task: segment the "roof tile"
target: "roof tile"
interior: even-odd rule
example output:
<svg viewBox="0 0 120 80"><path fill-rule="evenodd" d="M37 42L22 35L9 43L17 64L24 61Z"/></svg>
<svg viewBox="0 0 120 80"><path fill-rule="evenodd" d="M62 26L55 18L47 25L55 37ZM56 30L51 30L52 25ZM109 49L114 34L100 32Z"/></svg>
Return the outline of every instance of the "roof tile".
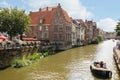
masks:
<svg viewBox="0 0 120 80"><path fill-rule="evenodd" d="M34 12L30 12L30 15L29 13L31 20L31 24L39 24L39 22L40 18L44 19L43 24L51 24L53 18L58 7L45 7L47 8L39 9L39 11ZM65 18L68 22L71 22L71 20L66 11L62 9L63 14Z"/></svg>

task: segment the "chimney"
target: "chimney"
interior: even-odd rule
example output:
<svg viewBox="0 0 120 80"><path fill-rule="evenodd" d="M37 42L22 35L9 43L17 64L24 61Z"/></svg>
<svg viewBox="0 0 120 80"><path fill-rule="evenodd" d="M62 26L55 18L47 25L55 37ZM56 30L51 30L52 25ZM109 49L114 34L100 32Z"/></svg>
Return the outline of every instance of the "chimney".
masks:
<svg viewBox="0 0 120 80"><path fill-rule="evenodd" d="M39 11L41 11L41 8L39 8Z"/></svg>
<svg viewBox="0 0 120 80"><path fill-rule="evenodd" d="M58 7L61 8L60 2L59 4L58 2Z"/></svg>
<svg viewBox="0 0 120 80"><path fill-rule="evenodd" d="M32 11L29 12L32 13Z"/></svg>
<svg viewBox="0 0 120 80"><path fill-rule="evenodd" d="M46 10L48 10L48 7L46 7Z"/></svg>

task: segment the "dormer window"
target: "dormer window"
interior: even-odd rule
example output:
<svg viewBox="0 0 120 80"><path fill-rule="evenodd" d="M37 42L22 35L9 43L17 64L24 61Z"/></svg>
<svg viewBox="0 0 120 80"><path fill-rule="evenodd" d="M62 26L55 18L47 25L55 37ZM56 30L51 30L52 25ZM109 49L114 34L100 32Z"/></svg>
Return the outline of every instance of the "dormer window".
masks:
<svg viewBox="0 0 120 80"><path fill-rule="evenodd" d="M39 19L41 20L38 22L43 23L43 19Z"/></svg>

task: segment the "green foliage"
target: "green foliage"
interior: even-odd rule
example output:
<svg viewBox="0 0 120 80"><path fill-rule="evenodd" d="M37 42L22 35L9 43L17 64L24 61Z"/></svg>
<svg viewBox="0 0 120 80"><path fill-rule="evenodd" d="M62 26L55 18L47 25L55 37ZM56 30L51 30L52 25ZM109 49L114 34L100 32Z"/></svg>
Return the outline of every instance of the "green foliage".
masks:
<svg viewBox="0 0 120 80"><path fill-rule="evenodd" d="M102 37L100 36L98 36L94 38L92 42L92 44L97 44L102 41Z"/></svg>
<svg viewBox="0 0 120 80"><path fill-rule="evenodd" d="M6 32L6 31L11 29L12 27L12 22L10 12L11 11L7 8L3 8L2 10L1 8L0 15L0 32Z"/></svg>
<svg viewBox="0 0 120 80"><path fill-rule="evenodd" d="M98 38L96 36L96 39L95 37L91 43L94 44L98 44L99 42Z"/></svg>
<svg viewBox="0 0 120 80"><path fill-rule="evenodd" d="M48 56L48 51L46 52L44 52L43 55L44 57Z"/></svg>
<svg viewBox="0 0 120 80"><path fill-rule="evenodd" d="M14 67L18 68L26 66L30 64L31 62L29 60L23 59L24 60L19 59L12 62L12 67Z"/></svg>
<svg viewBox="0 0 120 80"><path fill-rule="evenodd" d="M24 10L19 10L19 9L15 7L16 8L10 8L12 9L5 8L1 9L0 14L0 31L2 32L6 32L11 36L15 36L19 34L22 36L23 33L27 31L28 31L30 22L30 18L27 14L26 15Z"/></svg>
<svg viewBox="0 0 120 80"><path fill-rule="evenodd" d="M102 37L101 36L97 36L97 37L100 43L102 41Z"/></svg>
<svg viewBox="0 0 120 80"><path fill-rule="evenodd" d="M117 23L115 31L117 32L117 36L120 36L120 19L118 23Z"/></svg>
<svg viewBox="0 0 120 80"><path fill-rule="evenodd" d="M40 59L40 57L43 55L40 53L36 53L32 55L27 58L28 60L33 61Z"/></svg>
<svg viewBox="0 0 120 80"><path fill-rule="evenodd" d="M20 59L14 60L11 64L12 67L14 67L18 68L26 66L32 63L33 62L34 62L45 56L47 56L47 52L43 53L44 54L40 53L35 53L27 58L25 59L20 60L22 59Z"/></svg>

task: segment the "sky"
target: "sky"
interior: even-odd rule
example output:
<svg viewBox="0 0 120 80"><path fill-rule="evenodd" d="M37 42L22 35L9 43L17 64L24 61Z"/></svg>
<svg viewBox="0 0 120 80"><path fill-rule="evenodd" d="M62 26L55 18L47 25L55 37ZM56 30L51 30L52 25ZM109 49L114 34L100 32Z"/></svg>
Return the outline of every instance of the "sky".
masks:
<svg viewBox="0 0 120 80"><path fill-rule="evenodd" d="M38 11L39 9L40 8L56 6L57 6L59 2L60 3L62 8L68 12L69 16L73 18L74 19L75 19L92 20L97 23L97 27L104 30L105 31L109 32L113 32L117 24L117 23L120 19L120 0L0 0L0 8L5 8L16 7L20 9L24 9L26 12L27 13L29 14L30 11Z"/></svg>

